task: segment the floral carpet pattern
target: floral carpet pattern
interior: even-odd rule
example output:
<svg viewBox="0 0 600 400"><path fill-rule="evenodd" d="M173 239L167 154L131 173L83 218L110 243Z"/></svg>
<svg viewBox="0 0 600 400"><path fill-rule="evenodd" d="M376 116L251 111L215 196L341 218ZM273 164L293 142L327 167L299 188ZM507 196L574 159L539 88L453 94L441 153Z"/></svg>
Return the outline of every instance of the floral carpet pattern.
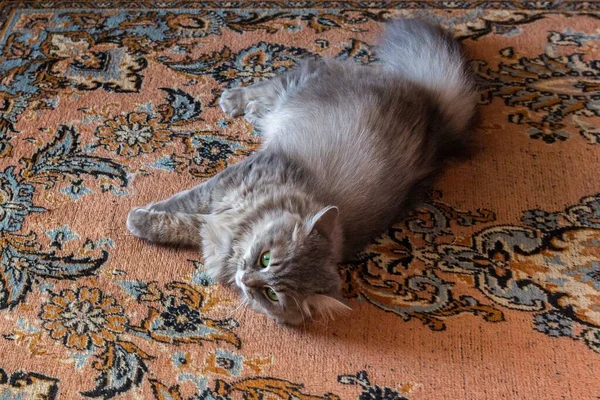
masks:
<svg viewBox="0 0 600 400"><path fill-rule="evenodd" d="M304 1L212 1L0 1L0 399L9 399L361 399L597 399L600 395L600 108L600 2ZM207 278L198 251L147 245L127 233L124 222L130 207L160 199L198 183L257 150L262 138L245 120L227 118L215 104L224 88L250 84L291 69L304 57L333 57L376 67L378 61L373 46L384 22L397 15L437 20L462 41L472 60L481 95L476 155L469 161L451 166L438 181L431 198L365 249L357 263L339 267L353 313L331 322L318 321L297 329L286 328L239 306L237 295Z"/></svg>

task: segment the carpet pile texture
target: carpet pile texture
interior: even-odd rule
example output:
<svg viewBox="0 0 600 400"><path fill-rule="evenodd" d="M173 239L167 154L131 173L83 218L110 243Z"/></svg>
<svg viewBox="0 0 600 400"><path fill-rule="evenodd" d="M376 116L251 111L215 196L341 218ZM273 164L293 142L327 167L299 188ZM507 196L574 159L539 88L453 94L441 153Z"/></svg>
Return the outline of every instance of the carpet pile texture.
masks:
<svg viewBox="0 0 600 400"><path fill-rule="evenodd" d="M48 1L0 1L0 398L5 399L361 399L597 399L600 394L600 37L600 2L561 1L295 1ZM237 295L207 278L198 251L152 246L133 237L124 228L128 210L193 186L258 149L262 138L245 120L227 118L215 104L222 90L268 78L294 67L304 57L334 57L364 64L378 64L373 46L384 22L397 15L437 20L461 40L472 60L481 94L480 123L475 134L478 153L469 161L451 166L437 182L432 198L366 248L359 263L340 267L352 313L335 321L312 323L298 329L282 328L264 316L239 308Z"/></svg>

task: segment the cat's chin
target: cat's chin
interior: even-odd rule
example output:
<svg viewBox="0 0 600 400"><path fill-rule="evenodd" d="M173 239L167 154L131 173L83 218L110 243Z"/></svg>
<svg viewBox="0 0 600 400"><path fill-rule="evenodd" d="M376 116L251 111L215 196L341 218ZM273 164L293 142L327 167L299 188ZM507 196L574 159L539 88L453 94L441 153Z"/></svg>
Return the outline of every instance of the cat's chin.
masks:
<svg viewBox="0 0 600 400"><path fill-rule="evenodd" d="M244 272L243 271L238 269L234 277L235 283L236 288L241 291L243 291L242 285L243 286L242 280L241 280L244 274Z"/></svg>
<svg viewBox="0 0 600 400"><path fill-rule="evenodd" d="M245 294L241 288L238 288L244 298L243 300L249 303L250 308L256 312L264 315L268 318L273 320L280 325L284 326L295 327L300 325L306 322L301 315L295 318L287 318L274 315L270 313L261 306L255 302Z"/></svg>
<svg viewBox="0 0 600 400"><path fill-rule="evenodd" d="M296 327L309 321L309 319L305 319L302 315L298 315L294 317L282 317L274 315L262 310L254 310L264 314L271 319L272 319L279 324L283 326Z"/></svg>
<svg viewBox="0 0 600 400"><path fill-rule="evenodd" d="M305 321L302 317L298 317L298 318L293 320L279 319L275 318L275 320L278 324L291 327L297 327L304 323Z"/></svg>
<svg viewBox="0 0 600 400"><path fill-rule="evenodd" d="M301 316L295 319L288 319L281 317L274 316L264 312L259 311L261 310L256 310L254 311L260 312L264 314L269 318L273 320L280 325L290 327L297 327L306 322Z"/></svg>

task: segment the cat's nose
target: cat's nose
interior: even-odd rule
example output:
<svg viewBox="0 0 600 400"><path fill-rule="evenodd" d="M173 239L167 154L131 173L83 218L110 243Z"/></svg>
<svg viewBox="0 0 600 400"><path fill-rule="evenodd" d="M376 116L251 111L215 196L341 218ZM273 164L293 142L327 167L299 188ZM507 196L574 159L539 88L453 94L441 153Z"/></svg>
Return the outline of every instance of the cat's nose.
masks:
<svg viewBox="0 0 600 400"><path fill-rule="evenodd" d="M250 277L249 274L244 274L241 279L242 282L245 286L250 287L255 283L255 280Z"/></svg>
<svg viewBox="0 0 600 400"><path fill-rule="evenodd" d="M259 282L258 280L254 278L254 279L248 274L244 274L241 278L241 282L247 287L255 287L259 286Z"/></svg>

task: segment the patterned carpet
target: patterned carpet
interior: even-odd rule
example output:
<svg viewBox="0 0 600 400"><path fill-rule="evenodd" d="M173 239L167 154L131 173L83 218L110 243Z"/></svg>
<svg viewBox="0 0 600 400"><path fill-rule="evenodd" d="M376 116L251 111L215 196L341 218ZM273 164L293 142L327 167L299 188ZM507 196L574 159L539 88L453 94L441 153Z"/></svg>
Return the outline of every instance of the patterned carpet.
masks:
<svg viewBox="0 0 600 400"><path fill-rule="evenodd" d="M600 88L600 2L538 2L346 1L262 2L216 1L78 1L0 1L1 42L0 69L0 399L69 399L82 398L165 399L596 399L600 396ZM433 198L367 248L358 264L341 266L353 314L330 323L317 322L298 329L281 327L263 316L239 308L235 293L208 280L197 251L148 245L126 233L124 221L129 208L166 197L203 180L255 150L262 139L244 120L227 118L214 103L223 89L267 78L293 67L303 56L335 57L365 64L378 63L372 48L383 21L396 15L425 17L439 21L461 39L471 57L481 89L481 123L476 134L479 153L470 161L451 167L438 182Z"/></svg>

